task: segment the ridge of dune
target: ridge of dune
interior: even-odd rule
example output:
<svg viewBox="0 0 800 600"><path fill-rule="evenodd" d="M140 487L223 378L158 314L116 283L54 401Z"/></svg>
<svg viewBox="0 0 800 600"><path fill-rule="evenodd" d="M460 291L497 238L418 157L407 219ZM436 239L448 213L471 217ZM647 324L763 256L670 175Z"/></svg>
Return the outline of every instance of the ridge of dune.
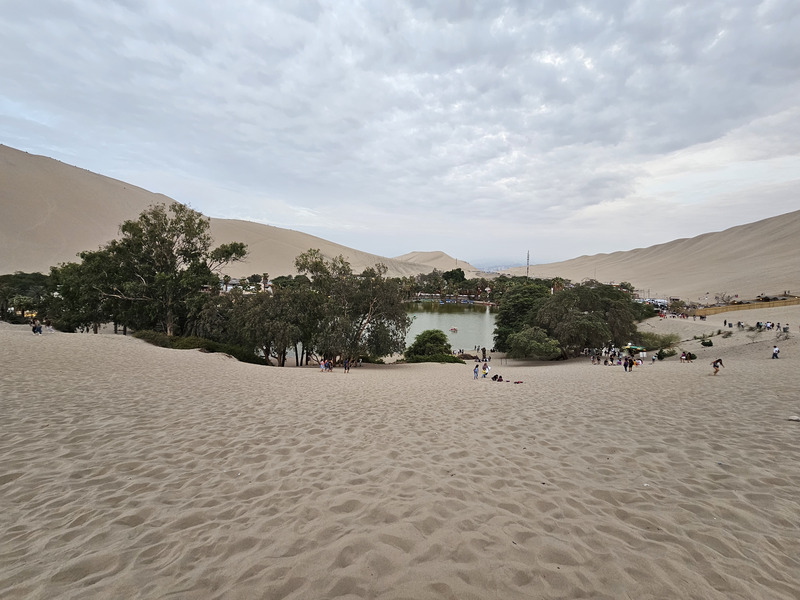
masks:
<svg viewBox="0 0 800 600"><path fill-rule="evenodd" d="M627 281L640 290L650 290L650 297L677 296L689 301L704 300L707 295L712 302L715 295L723 293L749 299L761 294L778 295L788 291L800 294L800 267L796 240L800 239L800 210L723 230L677 240L644 248L580 257L564 261L530 266L530 274L536 277L562 277L576 281L591 278L605 283ZM526 267L516 267L503 272L514 275L524 275Z"/></svg>
<svg viewBox="0 0 800 600"><path fill-rule="evenodd" d="M458 268L461 268L467 276L478 276L484 274L481 270L467 262L450 256L442 251L414 251L395 257L395 260L411 263L432 266L441 271L446 271Z"/></svg>
<svg viewBox="0 0 800 600"><path fill-rule="evenodd" d="M135 218L152 204L173 202L170 197L46 157L28 153L0 144L0 248L0 273L25 272L49 272L49 268L63 262L75 262L78 252L95 249L117 237L121 222ZM345 256L356 273L379 262L387 265L389 276L409 276L432 271L435 265L389 258L357 250L298 231L242 220L211 218L211 233L216 245L239 240L249 247L248 259L229 267L228 275L239 276L266 272L273 276L297 273L293 264L296 256L312 248L318 248L326 257Z"/></svg>

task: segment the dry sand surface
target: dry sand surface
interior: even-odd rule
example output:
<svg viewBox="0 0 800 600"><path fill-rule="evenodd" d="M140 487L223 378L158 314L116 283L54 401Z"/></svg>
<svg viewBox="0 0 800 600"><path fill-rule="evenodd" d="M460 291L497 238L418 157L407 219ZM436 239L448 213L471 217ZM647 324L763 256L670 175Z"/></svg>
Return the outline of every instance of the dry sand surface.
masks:
<svg viewBox="0 0 800 600"><path fill-rule="evenodd" d="M662 298L677 296L688 302L704 302L707 295L712 301L715 295L737 295L744 299L754 299L758 294L781 295L787 290L797 294L800 287L797 241L800 237L800 210L721 231L708 233L688 239L680 239L646 248L580 257L562 262L530 266L530 275L538 277L562 277L577 282L590 278L603 282L630 282L649 297ZM523 266L507 270L511 274L524 275L526 270ZM708 223L709 230L714 229L714 223Z"/></svg>
<svg viewBox="0 0 800 600"><path fill-rule="evenodd" d="M78 253L85 250L94 250L119 236L119 227L125 220L134 219L151 205L159 203L170 204L173 200L167 196L152 193L127 183L96 174L46 157L33 155L0 144L0 249L0 275L17 271L49 273L50 267L63 262L76 262ZM273 276L297 273L294 264L296 256L314 247L330 258L343 254L357 273L380 262L386 265L391 276L407 276L430 272L434 268L448 270L459 266L472 276L480 274L478 269L441 252L415 253L392 259L346 247L302 232L247 221L212 218L211 234L216 244L238 241L248 244L248 259L227 268L228 274L235 277L267 272Z"/></svg>
<svg viewBox="0 0 800 600"><path fill-rule="evenodd" d="M156 348L131 338L111 335L31 334L27 327L0 324L1 403L0 454L0 598L15 598L468 599L568 598L793 599L800 597L800 424L787 419L800 413L799 333L781 343L782 359L770 360L773 338L738 332L707 350L691 340L682 345L700 356L692 365L671 359L626 373L619 367L591 366L587 359L539 366L493 360L494 372L522 384L472 381L472 365L384 365L324 374L315 369L271 368L242 364L224 356ZM789 322L798 333L800 310L794 308L758 313L728 313L701 322L653 319L643 326L655 331L678 330L685 339L720 328L725 318ZM714 377L708 362L720 354L727 367Z"/></svg>

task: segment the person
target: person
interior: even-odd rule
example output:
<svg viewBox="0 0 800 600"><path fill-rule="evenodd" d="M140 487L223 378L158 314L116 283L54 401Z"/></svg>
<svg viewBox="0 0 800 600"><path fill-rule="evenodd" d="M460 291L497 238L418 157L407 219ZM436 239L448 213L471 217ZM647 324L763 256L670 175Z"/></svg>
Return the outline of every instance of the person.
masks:
<svg viewBox="0 0 800 600"><path fill-rule="evenodd" d="M488 365L489 364L485 362L484 361L482 370L483 376L482 374L483 378L486 378L490 368Z"/></svg>
<svg viewBox="0 0 800 600"><path fill-rule="evenodd" d="M479 366L477 363L474 368L474 380L477 380L479 375Z"/></svg>
<svg viewBox="0 0 800 600"><path fill-rule="evenodd" d="M344 371L345 373L349 373L350 369L350 359L348 358L346 358L344 362Z"/></svg>
<svg viewBox="0 0 800 600"><path fill-rule="evenodd" d="M719 371L720 367L724 367L724 365L721 358L719 358L714 361L711 364L714 370L714 375L716 375Z"/></svg>
<svg viewBox="0 0 800 600"><path fill-rule="evenodd" d="M776 359L779 358L779 353L780 351L777 345L776 344L773 348L772 359Z"/></svg>

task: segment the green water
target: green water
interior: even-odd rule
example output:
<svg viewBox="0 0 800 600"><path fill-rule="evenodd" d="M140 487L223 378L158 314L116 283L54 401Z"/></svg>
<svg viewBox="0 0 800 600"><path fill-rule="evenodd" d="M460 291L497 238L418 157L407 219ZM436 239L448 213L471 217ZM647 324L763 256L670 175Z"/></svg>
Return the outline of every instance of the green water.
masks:
<svg viewBox="0 0 800 600"><path fill-rule="evenodd" d="M406 346L412 343L417 335L423 331L430 329L437 329L443 331L447 336L454 350L462 349L467 352L472 352L476 345L490 350L493 346L493 332L495 325L495 311L492 307L480 305L448 304L440 304L436 302L420 302L408 304L408 311L413 320L406 339ZM457 328L457 332L450 331L451 328Z"/></svg>

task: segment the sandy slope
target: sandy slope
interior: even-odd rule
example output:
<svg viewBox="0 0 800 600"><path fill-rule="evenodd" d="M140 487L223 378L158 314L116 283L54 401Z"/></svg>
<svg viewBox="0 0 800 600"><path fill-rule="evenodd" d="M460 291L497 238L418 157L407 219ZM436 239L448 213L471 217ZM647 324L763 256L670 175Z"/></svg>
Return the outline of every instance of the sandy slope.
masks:
<svg viewBox="0 0 800 600"><path fill-rule="evenodd" d="M468 278L485 276L486 274L476 267L464 261L452 257L443 252L439 251L422 252L421 251L412 252L396 257L397 260L423 265L430 265L443 272L459 268L463 270Z"/></svg>
<svg viewBox="0 0 800 600"><path fill-rule="evenodd" d="M77 260L76 255L82 250L93 250L118 236L119 225L125 220L134 219L151 204L173 202L170 198L45 157L32 155L0 144L0 273L27 272L48 272L51 265ZM295 273L294 258L311 248L319 249L328 257L343 255L357 273L380 262L387 265L391 276L403 276L432 271L434 265L387 258L356 250L297 231L237 220L212 219L211 233L217 244L240 240L248 245L250 254L247 260L230 267L229 274L235 277L267 272L273 276Z"/></svg>
<svg viewBox="0 0 800 600"><path fill-rule="evenodd" d="M560 276L577 282L589 277L604 282L630 281L638 289L650 290L651 297L667 298L674 295L689 301L696 301L710 292L711 303L715 294L725 293L746 298L754 298L761 293L772 295L781 294L786 290L800 293L800 246L800 210L787 214L713 233L630 251L579 257L568 261L531 266L531 276L544 277ZM522 267L509 270L513 274L524 275L526 270Z"/></svg>
<svg viewBox="0 0 800 600"><path fill-rule="evenodd" d="M322 375L316 369L270 368L242 364L223 356L155 348L122 335L31 335L26 327L0 324L0 598L256 598L487 599L570 598L793 599L800 597L800 537L798 531L800 463L799 424L786 419L800 411L799 335L782 342L783 359L770 360L771 339L752 340L742 331L708 349L686 342L701 357L691 365L669 360L624 374L621 368L594 366L583 360L541 366L493 361L494 371L523 384L472 381L471 365L386 365ZM724 314L703 322L652 319L646 326L656 331L679 330L687 338L720 328ZM800 310L794 308L751 317L800 324ZM714 377L707 363L720 353L727 367Z"/></svg>

